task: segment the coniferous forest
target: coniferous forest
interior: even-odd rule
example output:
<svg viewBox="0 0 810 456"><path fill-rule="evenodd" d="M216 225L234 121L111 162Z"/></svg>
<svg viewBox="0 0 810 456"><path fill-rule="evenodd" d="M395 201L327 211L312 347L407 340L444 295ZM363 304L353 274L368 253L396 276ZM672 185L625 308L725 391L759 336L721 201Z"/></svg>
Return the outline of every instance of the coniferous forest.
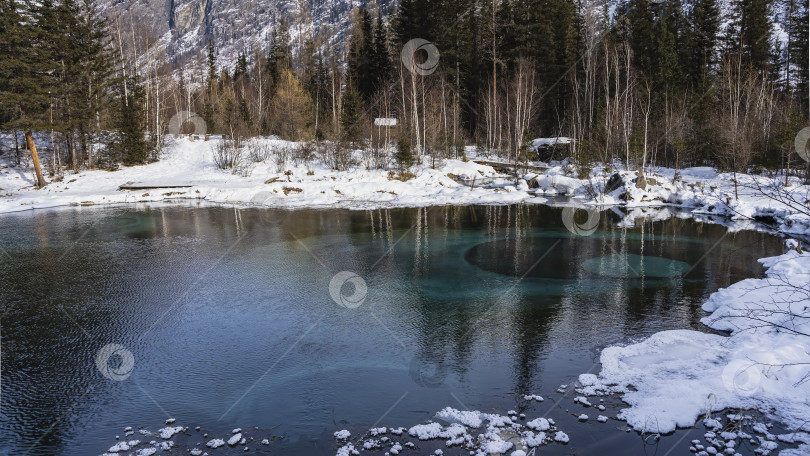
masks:
<svg viewBox="0 0 810 456"><path fill-rule="evenodd" d="M155 37L118 18L102 16L93 0L0 1L0 126L13 136L18 161L34 158L40 187L49 176L84 168L111 168L156 160L171 131L171 119L179 115L182 129L191 128L191 115L203 118L208 134L222 134L236 143L246 138L272 135L309 144L333 144L338 149L364 148L373 151L376 167L394 160L403 165L427 155L435 159L460 156L467 145L515 162L529 159L531 138L564 136L576 139L564 153L580 164L621 162L630 168L663 165L677 168L707 165L730 171L805 166L791 151L794 136L808 121L808 0L732 0L729 11L722 11L718 0L628 0L617 5L569 0L402 0L389 12L373 4L352 11L350 32L344 37L313 32L291 39L290 25L296 18L278 20L268 41L231 57L220 55L216 41L181 60L171 61ZM429 43L404 59L403 50L415 38ZM373 125L375 118L397 118L396 131ZM411 71L432 58L431 51L440 60L430 71ZM329 163L346 166L338 153ZM380 145L398 143L396 152Z"/></svg>

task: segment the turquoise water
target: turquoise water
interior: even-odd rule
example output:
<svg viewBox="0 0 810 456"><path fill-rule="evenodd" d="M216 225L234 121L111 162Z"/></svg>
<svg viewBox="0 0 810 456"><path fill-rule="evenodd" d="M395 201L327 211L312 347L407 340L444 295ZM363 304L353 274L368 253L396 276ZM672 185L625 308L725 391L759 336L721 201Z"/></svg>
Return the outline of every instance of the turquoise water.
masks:
<svg viewBox="0 0 810 456"><path fill-rule="evenodd" d="M644 454L638 435L617 430L622 424L577 424L571 399L554 392L562 384L571 384L581 372L599 372L598 353L607 345L626 342L669 328L702 328L700 303L714 290L762 272L755 259L781 253L781 240L765 233L727 233L723 227L678 219L636 223L636 229L620 228L615 213L603 213L596 232L580 237L566 230L561 209L523 205L362 211L327 210L301 211L165 206L94 210L85 208L7 215L0 218L0 309L2 329L2 397L0 401L0 454L80 455L104 453L127 426L158 429L169 416L192 429L169 454L183 454L204 439L193 428L221 437L237 427L250 428L257 438L276 436L270 447L253 449L251 454L334 454L333 431L346 428L359 435L372 426L410 426L424 421L445 406L553 417L573 441L543 449L547 454L600 454L611 448L630 454ZM95 363L101 347L118 343L132 354L132 367L120 382L106 377ZM658 445L686 449L679 440L692 429L664 438ZM522 393L546 396L545 403L525 403ZM614 416L622 404L613 398L606 413ZM125 360L112 359L116 371ZM230 454L226 448L209 454Z"/></svg>

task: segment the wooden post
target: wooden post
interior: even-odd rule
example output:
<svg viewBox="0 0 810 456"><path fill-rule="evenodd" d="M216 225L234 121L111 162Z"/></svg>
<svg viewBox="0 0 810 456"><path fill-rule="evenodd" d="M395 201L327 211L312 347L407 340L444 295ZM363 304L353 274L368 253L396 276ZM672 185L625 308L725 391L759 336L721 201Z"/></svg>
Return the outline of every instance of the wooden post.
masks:
<svg viewBox="0 0 810 456"><path fill-rule="evenodd" d="M32 133L33 132L29 129L25 131L25 139L31 153L36 175L37 183L37 188L43 188L46 184L42 172L37 152Z"/></svg>

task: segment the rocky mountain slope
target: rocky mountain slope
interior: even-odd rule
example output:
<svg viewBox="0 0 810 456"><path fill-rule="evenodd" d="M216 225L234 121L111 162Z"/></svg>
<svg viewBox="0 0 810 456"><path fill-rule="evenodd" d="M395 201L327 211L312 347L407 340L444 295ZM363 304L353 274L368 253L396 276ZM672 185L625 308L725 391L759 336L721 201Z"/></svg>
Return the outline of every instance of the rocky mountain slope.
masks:
<svg viewBox="0 0 810 456"><path fill-rule="evenodd" d="M202 55L209 38L215 43L220 64L227 65L234 62L239 52L251 53L258 46L266 50L273 30L283 16L291 23L290 32L294 42L311 33L321 36L325 39L341 42L349 30L351 9L361 5L371 7L378 5L385 12L394 7L396 0L132 0L101 0L100 7L103 13L124 29L134 29L137 36L150 36L152 43L159 39L165 48L170 59L176 62Z"/></svg>

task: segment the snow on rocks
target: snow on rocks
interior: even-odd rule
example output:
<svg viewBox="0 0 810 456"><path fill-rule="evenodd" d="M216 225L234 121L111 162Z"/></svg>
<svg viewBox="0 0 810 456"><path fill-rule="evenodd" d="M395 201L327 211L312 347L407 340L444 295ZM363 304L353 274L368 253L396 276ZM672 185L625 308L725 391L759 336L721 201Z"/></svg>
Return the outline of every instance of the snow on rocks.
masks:
<svg viewBox="0 0 810 456"><path fill-rule="evenodd" d="M120 442L106 450L110 453L115 453L128 451L132 448L142 443L138 440L134 440L126 442Z"/></svg>
<svg viewBox="0 0 810 456"><path fill-rule="evenodd" d="M226 444L224 440L222 439L215 438L207 442L206 445L208 447L214 449L224 446Z"/></svg>
<svg viewBox="0 0 810 456"><path fill-rule="evenodd" d="M361 453L356 449L355 449L354 445L350 443L347 444L339 448L336 454L336 456L347 456L358 455Z"/></svg>
<svg viewBox="0 0 810 456"><path fill-rule="evenodd" d="M579 396L574 399L574 401L579 403L586 407L590 407L592 406L591 402L585 397L583 396Z"/></svg>
<svg viewBox="0 0 810 456"><path fill-rule="evenodd" d="M242 434L240 433L236 433L231 436L227 442L229 446L235 446L241 442L242 442Z"/></svg>
<svg viewBox="0 0 810 456"><path fill-rule="evenodd" d="M450 407L447 407L436 413L436 418L452 423L459 423L469 427L477 428L481 426L483 421L486 417L486 415L476 411L461 411Z"/></svg>
<svg viewBox="0 0 810 456"><path fill-rule="evenodd" d="M466 410L458 410L451 407L447 407L436 413L435 418L442 422L434 421L415 425L406 430L408 435L421 441L444 440L446 447L461 447L468 451L471 456L482 456L493 454L526 454L525 450L550 443L555 440L565 443L569 441L567 435L556 428L552 420L540 417L521 425L514 412L513 416ZM369 437L355 442L365 449L384 450L389 454L399 454L403 447L401 443L375 438L373 434L380 435L383 428L373 428L368 433ZM338 456L347 455L356 447L352 445L346 445L338 449ZM401 433L405 428L389 428L392 434ZM405 442L404 447L415 448L413 443Z"/></svg>
<svg viewBox="0 0 810 456"><path fill-rule="evenodd" d="M258 426L245 432L240 429L234 429L228 437L222 438L209 438L207 433L201 435L206 441L197 440L192 442L182 437L192 435L187 433L188 428L183 426L170 426L159 430L154 434L161 439L152 440L147 443L139 440L120 441L106 451L102 456L151 456L166 451L181 447L183 452L195 456L205 456L209 454L202 449L203 445L210 450L228 446L235 448L241 446L243 452L250 452L253 448L245 446L248 441L261 440L261 445L270 445L271 440L267 438L254 437L247 434L254 430L259 430ZM153 435L148 431L142 428L139 432L145 435ZM170 438L181 435L181 439L177 443ZM171 419L169 424L173 424L175 420ZM201 428L196 426L197 433ZM127 428L130 433L132 428Z"/></svg>
<svg viewBox="0 0 810 456"><path fill-rule="evenodd" d="M555 441L563 443L567 443L570 441L569 436L565 433L561 431L559 431L555 433L554 438Z"/></svg>
<svg viewBox="0 0 810 456"><path fill-rule="evenodd" d="M526 423L526 427L536 431L545 431L550 429L550 424L548 420L544 418L537 418L537 419L530 421Z"/></svg>
<svg viewBox="0 0 810 456"><path fill-rule="evenodd" d="M181 426L174 427L166 427L158 430L158 434L162 439L166 440L170 439L175 435L182 432L185 432L187 429Z"/></svg>

